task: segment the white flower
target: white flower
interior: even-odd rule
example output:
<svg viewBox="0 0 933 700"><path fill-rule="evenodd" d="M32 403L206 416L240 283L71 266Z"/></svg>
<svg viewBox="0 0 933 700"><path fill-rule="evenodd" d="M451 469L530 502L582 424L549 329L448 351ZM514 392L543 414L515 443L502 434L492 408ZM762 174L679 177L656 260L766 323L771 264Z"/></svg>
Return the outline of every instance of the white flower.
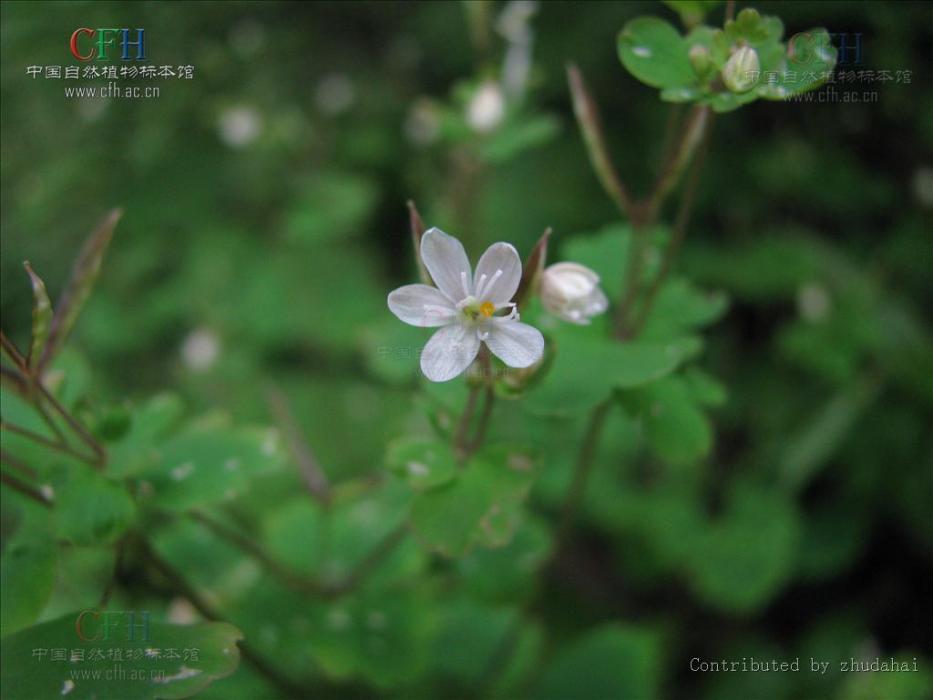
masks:
<svg viewBox="0 0 933 700"><path fill-rule="evenodd" d="M474 94L467 106L466 119L470 128L479 133L486 133L495 129L502 121L505 115L505 97L499 84L495 81L490 80L483 83Z"/></svg>
<svg viewBox="0 0 933 700"><path fill-rule="evenodd" d="M581 325L589 324L590 317L603 313L608 308L608 300L599 286L600 277L592 270L580 264L571 262L560 262L547 267L542 273L539 292L543 304L548 311L565 320Z"/></svg>
<svg viewBox="0 0 933 700"><path fill-rule="evenodd" d="M462 244L455 238L433 227L423 235L420 247L421 258L437 287L421 284L403 286L388 294L388 308L402 321L415 326L440 328L428 341L421 355L421 369L429 380L437 382L447 381L461 374L476 358L482 342L509 367L524 368L536 363L543 354L544 338L538 330L519 321L517 309L511 300L517 289L522 276L520 256L512 245L502 242L492 244L479 260L474 276ZM509 310L505 315L495 315L502 310Z"/></svg>

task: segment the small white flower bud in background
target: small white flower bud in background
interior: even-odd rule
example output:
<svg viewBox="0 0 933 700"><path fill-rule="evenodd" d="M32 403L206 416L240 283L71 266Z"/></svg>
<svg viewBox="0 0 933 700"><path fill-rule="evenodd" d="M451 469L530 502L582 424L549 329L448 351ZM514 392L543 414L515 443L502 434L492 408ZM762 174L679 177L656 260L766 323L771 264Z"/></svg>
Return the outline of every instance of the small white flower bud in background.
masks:
<svg viewBox="0 0 933 700"><path fill-rule="evenodd" d="M257 110L250 106L237 106L225 110L220 116L218 126L221 138L228 146L235 148L245 147L257 139L262 131L263 125L261 116Z"/></svg>
<svg viewBox="0 0 933 700"><path fill-rule="evenodd" d="M341 73L333 73L324 77L316 87L314 97L317 108L322 112L331 116L335 116L344 112L352 106L356 98L355 86L349 77Z"/></svg>
<svg viewBox="0 0 933 700"><path fill-rule="evenodd" d="M799 288L797 295L797 305L800 316L805 320L811 322L818 322L824 320L831 310L831 300L825 288L817 283L807 283Z"/></svg>
<svg viewBox="0 0 933 700"><path fill-rule="evenodd" d="M590 318L605 312L608 306L608 299L599 286L600 277L592 270L581 264L570 262L562 262L551 265L544 270L541 276L539 294L543 304L548 311L564 320L584 326L590 322Z"/></svg>
<svg viewBox="0 0 933 700"><path fill-rule="evenodd" d="M505 113L505 97L499 84L495 81L485 81L477 90L467 106L466 120L471 129L479 133L486 133L495 129L503 120Z"/></svg>
<svg viewBox="0 0 933 700"><path fill-rule="evenodd" d="M199 327L190 332L183 342L181 352L183 363L188 369L194 372L204 372L211 368L219 356L221 347L219 337L209 328Z"/></svg>
<svg viewBox="0 0 933 700"><path fill-rule="evenodd" d="M749 46L742 46L733 53L723 68L722 73L723 82L729 90L740 93L748 91L757 83L760 72L760 64L757 52Z"/></svg>

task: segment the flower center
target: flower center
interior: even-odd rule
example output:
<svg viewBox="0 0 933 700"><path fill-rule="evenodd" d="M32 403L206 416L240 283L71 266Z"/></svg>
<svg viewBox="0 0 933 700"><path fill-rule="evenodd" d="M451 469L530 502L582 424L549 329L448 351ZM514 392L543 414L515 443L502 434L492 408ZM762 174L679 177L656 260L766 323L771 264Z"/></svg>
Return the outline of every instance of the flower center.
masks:
<svg viewBox="0 0 933 700"><path fill-rule="evenodd" d="M469 296L461 302L459 306L462 313L466 320L474 323L484 321L485 319L493 317L496 311L496 305L489 301L480 301L473 296Z"/></svg>

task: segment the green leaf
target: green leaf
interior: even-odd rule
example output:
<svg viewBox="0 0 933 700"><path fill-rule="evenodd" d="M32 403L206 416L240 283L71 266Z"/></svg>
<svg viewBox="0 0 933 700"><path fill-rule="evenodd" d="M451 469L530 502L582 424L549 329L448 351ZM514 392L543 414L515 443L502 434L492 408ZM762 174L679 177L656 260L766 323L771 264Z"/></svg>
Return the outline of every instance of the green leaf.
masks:
<svg viewBox="0 0 933 700"><path fill-rule="evenodd" d="M457 562L457 567L468 590L476 596L487 600L506 602L522 598L534 591L537 571L546 561L551 549L551 538L548 529L540 520L529 516L520 523L514 535L506 545L494 548L475 548Z"/></svg>
<svg viewBox="0 0 933 700"><path fill-rule="evenodd" d="M31 527L20 526L19 531L6 543L0 563L0 593L2 600L0 607L0 636L11 634L35 622L48 601L54 587L57 558L57 549L53 538L46 532L37 532ZM8 663L4 657L4 664Z"/></svg>
<svg viewBox="0 0 933 700"><path fill-rule="evenodd" d="M103 612L97 617L86 611L81 619L81 627L84 637L102 637L86 641L77 634L76 627L81 612L75 612L5 637L0 644L4 661L0 675L4 698L11 700L67 697L79 700L164 700L189 697L210 684L214 680L228 675L236 669L240 657L236 642L243 637L238 629L226 623L206 623L183 626L151 621L146 626L131 628L130 624L143 625L147 611L135 611L132 619L126 611ZM114 623L109 629L109 639L104 638L102 626L107 614ZM115 662L113 655L117 649L123 662ZM113 673L116 663L125 673ZM63 655L62 661L52 657L53 653ZM83 660L74 660L79 654Z"/></svg>
<svg viewBox="0 0 933 700"><path fill-rule="evenodd" d="M453 679L466 687L482 682L485 674L498 662L497 655L508 649L503 644L516 622L516 611L510 608L488 606L469 599L460 599L449 602L442 611L438 632L432 644L434 648L447 650L444 654L435 655L434 665L437 673L448 679Z"/></svg>
<svg viewBox="0 0 933 700"><path fill-rule="evenodd" d="M386 461L388 468L406 480L412 488L421 491L447 482L455 477L457 470L457 460L448 443L437 440L418 438L400 438L390 443L387 452Z"/></svg>
<svg viewBox="0 0 933 700"><path fill-rule="evenodd" d="M659 291L639 338L646 340L664 340L681 337L695 330L706 326L721 318L728 306L727 297L721 292L703 292L685 278L672 278L665 282Z"/></svg>
<svg viewBox="0 0 933 700"><path fill-rule="evenodd" d="M837 49L833 46L829 33L821 28L798 33L789 39L787 51L787 55L783 57L778 70L778 80L758 87L758 94L765 99L780 100L812 90L825 83L834 70L837 58Z"/></svg>
<svg viewBox="0 0 933 700"><path fill-rule="evenodd" d="M339 238L354 234L363 228L378 199L378 191L371 180L353 174L334 171L323 171L323 173L304 186L304 194L298 196L286 222L286 232L289 239L298 243L311 245L327 239Z"/></svg>
<svg viewBox="0 0 933 700"><path fill-rule="evenodd" d="M481 542L490 546L501 546L509 541L519 519L517 508L527 495L534 475L534 462L520 449L509 446L491 446L476 454L454 480L418 495L412 504L411 523L416 536L426 548L450 557L461 557L474 543Z"/></svg>
<svg viewBox="0 0 933 700"><path fill-rule="evenodd" d="M121 536L135 519L136 507L126 488L85 467L77 467L61 471L58 479L54 480L54 514L56 531L61 538L79 544L96 544L113 542Z"/></svg>
<svg viewBox="0 0 933 700"><path fill-rule="evenodd" d="M482 158L490 164L502 164L523 152L550 142L556 137L560 130L560 123L555 117L548 115L539 115L510 121L490 135L489 139L482 144L480 150Z"/></svg>
<svg viewBox="0 0 933 700"><path fill-rule="evenodd" d="M610 299L616 299L622 294L623 278L627 263L631 240L631 228L626 225L612 225L590 234L575 236L561 248L561 257L584 265L594 270L600 277L600 284Z"/></svg>
<svg viewBox="0 0 933 700"><path fill-rule="evenodd" d="M614 389L629 389L647 384L667 375L699 350L699 341L694 338L683 338L662 343L638 341L623 343L606 338L591 338L575 332L575 328L563 333L557 344L552 368L537 387L528 393L525 404L533 411L555 415L573 415L585 411L608 397Z"/></svg>
<svg viewBox="0 0 933 700"><path fill-rule="evenodd" d="M840 448L856 422L877 398L880 387L877 381L862 379L834 396L812 415L808 416L801 429L783 441L783 447L778 468L783 485L791 490L798 490L807 484Z"/></svg>
<svg viewBox="0 0 933 700"><path fill-rule="evenodd" d="M549 663L532 696L533 700L592 700L596 698L654 698L659 696L662 673L660 640L654 632L631 626L608 624L591 630L559 651Z"/></svg>
<svg viewBox="0 0 933 700"><path fill-rule="evenodd" d="M757 610L777 594L794 571L799 537L799 519L793 503L777 492L760 487L739 483L732 491L725 514L702 533L700 540L690 554L691 583L698 597L717 608L732 613L747 613Z"/></svg>
<svg viewBox="0 0 933 700"><path fill-rule="evenodd" d="M690 62L688 55L689 48L683 36L668 23L655 17L641 17L630 21L625 25L618 38L618 51L622 63L632 75L647 85L660 88L686 87L697 83L697 76Z"/></svg>
<svg viewBox="0 0 933 700"><path fill-rule="evenodd" d="M160 456L158 464L140 475L146 481L140 492L148 501L167 508L185 510L189 508L233 499L246 492L252 478L278 470L285 462L278 432L271 429L237 429L221 426L193 429L170 439L159 448Z"/></svg>
<svg viewBox="0 0 933 700"><path fill-rule="evenodd" d="M108 472L121 477L133 476L157 464L160 457L159 446L162 441L178 424L184 412L180 399L175 394L158 394L139 407L131 409L129 414L130 424L128 430L115 442L108 446Z"/></svg>
<svg viewBox="0 0 933 700"><path fill-rule="evenodd" d="M703 406L714 407L722 406L727 401L728 395L725 386L713 376L696 367L690 367L684 373L683 377L696 401Z"/></svg>
<svg viewBox="0 0 933 700"><path fill-rule="evenodd" d="M25 262L24 266L30 278L34 299L32 315L32 337L27 362L30 366L37 362L41 357L48 339L53 314L51 303L43 281L33 270L29 262Z"/></svg>
<svg viewBox="0 0 933 700"><path fill-rule="evenodd" d="M671 8L679 14L685 26L692 26L697 24L702 21L707 12L721 4L721 0L664 0L664 4Z"/></svg>
<svg viewBox="0 0 933 700"><path fill-rule="evenodd" d="M689 464L707 455L712 446L712 429L708 419L698 405L685 380L677 375L664 378L637 391L623 394L622 401L635 416L640 417L644 424L647 438L654 452L662 459L673 464Z"/></svg>
<svg viewBox="0 0 933 700"><path fill-rule="evenodd" d="M44 351L41 358L37 358L39 368L45 368L65 342L95 284L103 258L112 237L115 227L122 216L122 210L116 208L107 215L85 242L74 264L70 278L55 310Z"/></svg>

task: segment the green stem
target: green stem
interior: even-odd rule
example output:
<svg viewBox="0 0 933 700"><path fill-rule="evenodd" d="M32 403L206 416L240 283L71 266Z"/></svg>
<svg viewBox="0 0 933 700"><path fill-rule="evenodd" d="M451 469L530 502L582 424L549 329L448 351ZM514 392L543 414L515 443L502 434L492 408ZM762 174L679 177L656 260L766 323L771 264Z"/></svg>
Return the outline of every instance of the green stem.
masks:
<svg viewBox="0 0 933 700"><path fill-rule="evenodd" d="M52 440L22 427L12 424L0 420L0 431L5 431L22 436L34 442L58 451L73 457L81 461L94 466L95 462L95 458L82 454L62 441Z"/></svg>
<svg viewBox="0 0 933 700"><path fill-rule="evenodd" d="M217 536L231 543L257 561L272 575L289 588L297 592L321 596L326 594L327 588L318 582L288 568L277 561L271 556L257 543L245 535L200 511L192 510L188 513L192 519L200 524Z"/></svg>
<svg viewBox="0 0 933 700"><path fill-rule="evenodd" d="M84 427L45 387L37 377L33 383L43 399L61 416L72 430L88 447L94 451L96 458L92 465L101 471L106 463L106 452L102 446Z"/></svg>
<svg viewBox="0 0 933 700"><path fill-rule="evenodd" d="M581 72L575 65L571 64L567 66L568 82L572 98L574 112L594 171L603 188L625 217L634 223L640 219L637 204L629 194L612 162L605 139L597 106L586 85Z"/></svg>
<svg viewBox="0 0 933 700"><path fill-rule="evenodd" d="M21 494L47 508L52 507L52 500L39 490L25 483L5 472L0 472L0 482L1 482Z"/></svg>
<svg viewBox="0 0 933 700"><path fill-rule="evenodd" d="M611 397L598 404L592 411L581 446L571 482L563 506L560 526L558 532L556 551L569 534L574 524L577 512L584 497L587 484L593 465L600 439L613 399Z"/></svg>
<svg viewBox="0 0 933 700"><path fill-rule="evenodd" d="M637 337L646 322L658 294L672 268L673 264L679 253L686 235L687 227L691 214L701 171L707 148L709 131L707 130L696 158L692 165L669 243L664 252L660 270L654 278L647 292L638 314L632 325L631 332L631 337Z"/></svg>
<svg viewBox="0 0 933 700"><path fill-rule="evenodd" d="M209 621L224 622L225 620L175 568L161 557L148 542L140 539L140 545L146 559L166 580L174 591L186 598L203 617ZM247 641L242 640L238 643L243 658L258 672L269 680L285 697L298 698L307 696L307 688L284 675L250 645Z"/></svg>

